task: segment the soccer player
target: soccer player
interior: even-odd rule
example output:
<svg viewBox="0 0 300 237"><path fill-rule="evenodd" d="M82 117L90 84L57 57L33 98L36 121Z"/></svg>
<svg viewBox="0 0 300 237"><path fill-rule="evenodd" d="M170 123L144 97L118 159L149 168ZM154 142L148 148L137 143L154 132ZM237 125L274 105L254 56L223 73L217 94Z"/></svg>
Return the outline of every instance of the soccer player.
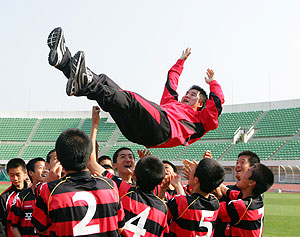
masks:
<svg viewBox="0 0 300 237"><path fill-rule="evenodd" d="M46 157L46 168L49 170L53 167L57 160L56 152L55 149L51 149L53 150L49 151Z"/></svg>
<svg viewBox="0 0 300 237"><path fill-rule="evenodd" d="M170 200L172 198L177 194L185 194L184 189L181 182L181 179L177 171L177 170L176 166L172 163L166 160L163 160L164 168L165 166L166 175L170 176L170 183L167 183L163 182L162 185L158 185L155 189L154 192L156 194L162 199L166 201ZM161 186L165 186L163 185L168 185L162 189L161 190Z"/></svg>
<svg viewBox="0 0 300 237"><path fill-rule="evenodd" d="M268 190L274 184L274 175L268 167L262 164L258 163L248 169L248 171L244 173L236 185L242 192L242 198L239 198L240 192L229 188L224 185L220 186L221 193L233 201L230 202L221 202L220 207L219 216L223 222L230 222L230 228L226 228L225 236L234 236L247 237L251 236L256 237L261 237L263 232L264 207L262 194Z"/></svg>
<svg viewBox="0 0 300 237"><path fill-rule="evenodd" d="M127 147L122 147L115 151L115 152L113 156L113 168L117 170L118 174L119 177L123 180L131 184L135 184L134 180L132 178L133 171L135 166L134 162L135 158L133 153L131 149ZM91 136L91 140L93 144L93 150L92 154L97 157L96 152L97 151L96 144L96 136L98 129L98 128L100 121L100 115L99 117L100 108L97 106L93 106L92 109L92 117Z"/></svg>
<svg viewBox="0 0 300 237"><path fill-rule="evenodd" d="M112 168L112 165L113 167L112 160L109 156L105 155L103 155L98 158L98 162L101 166L106 165L110 165Z"/></svg>
<svg viewBox="0 0 300 237"><path fill-rule="evenodd" d="M192 86L179 103L177 91L178 81L183 68L184 63L191 53L191 49L187 48L173 67L169 70L167 80L161 101L159 105L145 99L134 92L122 90L118 85L104 74L97 75L85 66L85 58L84 53L80 51L71 58L71 54L65 44L62 28L56 28L50 34L48 38L48 44L50 51L48 59L50 64L63 72L68 79L66 90L68 95L85 96L89 99L96 100L103 110L109 112L123 134L130 141L149 147L174 147L180 145L189 145L198 140L209 131L217 128L218 124L218 117L222 110L222 105L224 102L224 96L221 87L214 78L214 72L210 69L207 70L207 76L204 81L210 85L210 94L208 99L206 92L200 86Z"/></svg>
<svg viewBox="0 0 300 237"><path fill-rule="evenodd" d="M31 188L26 189L20 192L15 198L14 203L11 208L8 216L8 220L11 224L11 231L14 236L40 236L36 232L32 224L31 225L31 220L34 204L35 206L35 187L39 182L43 182L45 177L48 173L45 165L45 160L39 157L30 160L26 166L28 174L32 184Z"/></svg>
<svg viewBox="0 0 300 237"><path fill-rule="evenodd" d="M89 167L92 173L96 172L110 178L115 181L118 187L121 200L125 213L125 220L126 222L122 232L121 231L121 236L161 236L167 227L167 208L164 202L153 193L154 188L164 180L165 172L164 166L160 159L151 155L144 157L137 162L133 175L136 180L136 186L132 186L120 178L111 174L98 164L95 156L91 156Z"/></svg>
<svg viewBox="0 0 300 237"><path fill-rule="evenodd" d="M7 217L14 199L16 195L24 189L27 188L27 184L25 180L26 175L27 177L26 165L24 161L22 159L18 158L14 158L8 161L6 169L9 176L10 180L13 184L0 195L0 236L8 236L8 237L12 236L9 223L7 223Z"/></svg>
<svg viewBox="0 0 300 237"><path fill-rule="evenodd" d="M121 206L116 185L109 179L101 177L91 176L87 168L92 149L92 145L88 136L82 131L78 129L68 129L59 136L56 142L55 148L57 153L57 157L65 171L65 175L62 179L42 184L40 188L32 218L32 223L38 232L42 234L50 227L50 235L57 236L118 236L119 228L122 228L124 224L124 212Z"/></svg>
<svg viewBox="0 0 300 237"><path fill-rule="evenodd" d="M247 172L250 167L258 163L260 163L260 160L257 154L253 152L246 150L238 154L238 158L234 169L235 171L235 176L238 181L240 180L243 175ZM224 236L225 232L225 230L229 231L230 225L229 223L223 222L218 216L214 235L214 237L220 237ZM231 201L231 199L227 198L226 195L219 199L220 202L226 201L227 203ZM241 191L237 186L237 184L233 185L228 185L227 187L231 189ZM242 192L240 192L238 198L237 196L238 199L242 198Z"/></svg>
<svg viewBox="0 0 300 237"><path fill-rule="evenodd" d="M216 161L212 159L202 159L196 168L194 168L190 176L189 185L193 186L193 190L191 195L177 195L167 202L168 210L168 219L172 220L169 229L169 236L212 236L214 229L216 219L218 215L219 207L218 199L210 193L220 185L224 181L225 173L224 168Z"/></svg>

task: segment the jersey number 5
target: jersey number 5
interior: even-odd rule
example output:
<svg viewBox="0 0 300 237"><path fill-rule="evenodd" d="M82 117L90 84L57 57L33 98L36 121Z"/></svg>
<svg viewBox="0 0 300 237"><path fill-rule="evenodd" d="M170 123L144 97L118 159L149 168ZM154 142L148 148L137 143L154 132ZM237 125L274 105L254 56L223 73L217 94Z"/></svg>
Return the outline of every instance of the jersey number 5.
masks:
<svg viewBox="0 0 300 237"><path fill-rule="evenodd" d="M207 234L204 236L210 237L212 233L212 223L207 221L205 223L204 218L207 217L212 217L214 215L214 211L202 210L202 215L199 226L200 228L202 227L206 227L207 229Z"/></svg>
<svg viewBox="0 0 300 237"><path fill-rule="evenodd" d="M73 227L73 232L74 236L88 235L98 233L100 232L100 228L99 224L98 224L87 226L92 219L96 211L96 208L97 204L94 195L88 192L82 191L84 192L77 192L72 198L73 202L80 201L84 201L88 204L88 208L86 214L82 220L77 224Z"/></svg>

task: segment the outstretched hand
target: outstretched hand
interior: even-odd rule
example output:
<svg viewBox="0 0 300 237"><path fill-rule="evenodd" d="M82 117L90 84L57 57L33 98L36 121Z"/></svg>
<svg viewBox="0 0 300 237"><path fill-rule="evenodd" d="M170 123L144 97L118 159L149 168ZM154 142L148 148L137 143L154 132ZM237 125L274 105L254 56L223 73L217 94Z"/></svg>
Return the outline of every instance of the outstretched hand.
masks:
<svg viewBox="0 0 300 237"><path fill-rule="evenodd" d="M206 73L208 77L205 77L205 80L208 85L211 81L216 80L214 78L214 74L213 70L208 68Z"/></svg>
<svg viewBox="0 0 300 237"><path fill-rule="evenodd" d="M100 121L100 114L99 116L100 111L100 107L96 106L93 106L92 109L92 124L96 125L98 128Z"/></svg>
<svg viewBox="0 0 300 237"><path fill-rule="evenodd" d="M188 180L189 180L193 169L197 166L197 162L195 160L191 161L186 159L184 160L183 161L183 166L184 164L182 172L183 173L183 177L187 179Z"/></svg>
<svg viewBox="0 0 300 237"><path fill-rule="evenodd" d="M144 150L137 150L137 152L140 158L141 159L146 156L151 155L151 154L150 150L142 149Z"/></svg>
<svg viewBox="0 0 300 237"><path fill-rule="evenodd" d="M186 48L186 50L182 52L182 54L180 58L182 60L186 60L189 56L191 53L191 48Z"/></svg>
<svg viewBox="0 0 300 237"><path fill-rule="evenodd" d="M204 153L203 158L204 159L208 158L212 159L212 155L210 150L208 150Z"/></svg>

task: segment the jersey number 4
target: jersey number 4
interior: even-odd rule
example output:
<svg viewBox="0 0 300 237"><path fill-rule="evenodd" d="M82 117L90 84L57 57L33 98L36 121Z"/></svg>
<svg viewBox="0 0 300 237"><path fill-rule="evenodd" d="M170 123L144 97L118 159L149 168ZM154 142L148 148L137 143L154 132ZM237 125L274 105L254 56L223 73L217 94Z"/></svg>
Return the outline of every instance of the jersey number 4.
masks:
<svg viewBox="0 0 300 237"><path fill-rule="evenodd" d="M148 206L145 210L136 216L128 220L125 224L124 229L128 230L134 233L133 237L137 237L144 236L146 233L146 229L144 229L145 224L149 214L151 208ZM137 224L137 225L132 224L136 219L140 218Z"/></svg>
<svg viewBox="0 0 300 237"><path fill-rule="evenodd" d="M88 208L86 214L82 220L77 224L73 227L73 232L74 236L88 235L98 233L100 232L100 228L99 224L98 224L87 226L92 219L96 211L96 208L97 204L94 195L88 192L82 191L84 192L77 192L72 198L73 202L80 201L84 201L88 204Z"/></svg>

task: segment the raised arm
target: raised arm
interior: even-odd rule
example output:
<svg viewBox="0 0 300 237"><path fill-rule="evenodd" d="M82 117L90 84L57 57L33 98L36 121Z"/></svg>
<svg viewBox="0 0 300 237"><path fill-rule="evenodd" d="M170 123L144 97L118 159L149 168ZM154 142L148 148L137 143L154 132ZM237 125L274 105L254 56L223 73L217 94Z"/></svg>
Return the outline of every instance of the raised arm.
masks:
<svg viewBox="0 0 300 237"><path fill-rule="evenodd" d="M162 96L160 104L164 104L167 103L172 100L177 100L178 102L178 95L176 91L177 91L178 83L179 78L183 69L183 66L185 61L189 56L191 54L191 50L192 49L188 48L187 49L183 51L181 56L177 61L175 65L169 70L168 75L167 81L165 85L164 91Z"/></svg>
<svg viewBox="0 0 300 237"><path fill-rule="evenodd" d="M98 164L97 160L96 151L97 148L96 143L97 143L96 139L98 128L100 121L100 114L99 116L100 111L100 107L96 106L93 106L92 111L92 122L90 138L92 142L92 145L93 147L88 166L89 171L90 169L91 174L94 174L101 175L105 170L102 166Z"/></svg>
<svg viewBox="0 0 300 237"><path fill-rule="evenodd" d="M207 69L207 77L205 77L205 82L209 84L210 88L210 93L205 105L205 108L201 110L199 114L199 118L206 132L217 128L219 123L218 118L222 111L222 105L224 102L224 95L220 85L218 83L215 79L215 75L213 70L211 69Z"/></svg>

